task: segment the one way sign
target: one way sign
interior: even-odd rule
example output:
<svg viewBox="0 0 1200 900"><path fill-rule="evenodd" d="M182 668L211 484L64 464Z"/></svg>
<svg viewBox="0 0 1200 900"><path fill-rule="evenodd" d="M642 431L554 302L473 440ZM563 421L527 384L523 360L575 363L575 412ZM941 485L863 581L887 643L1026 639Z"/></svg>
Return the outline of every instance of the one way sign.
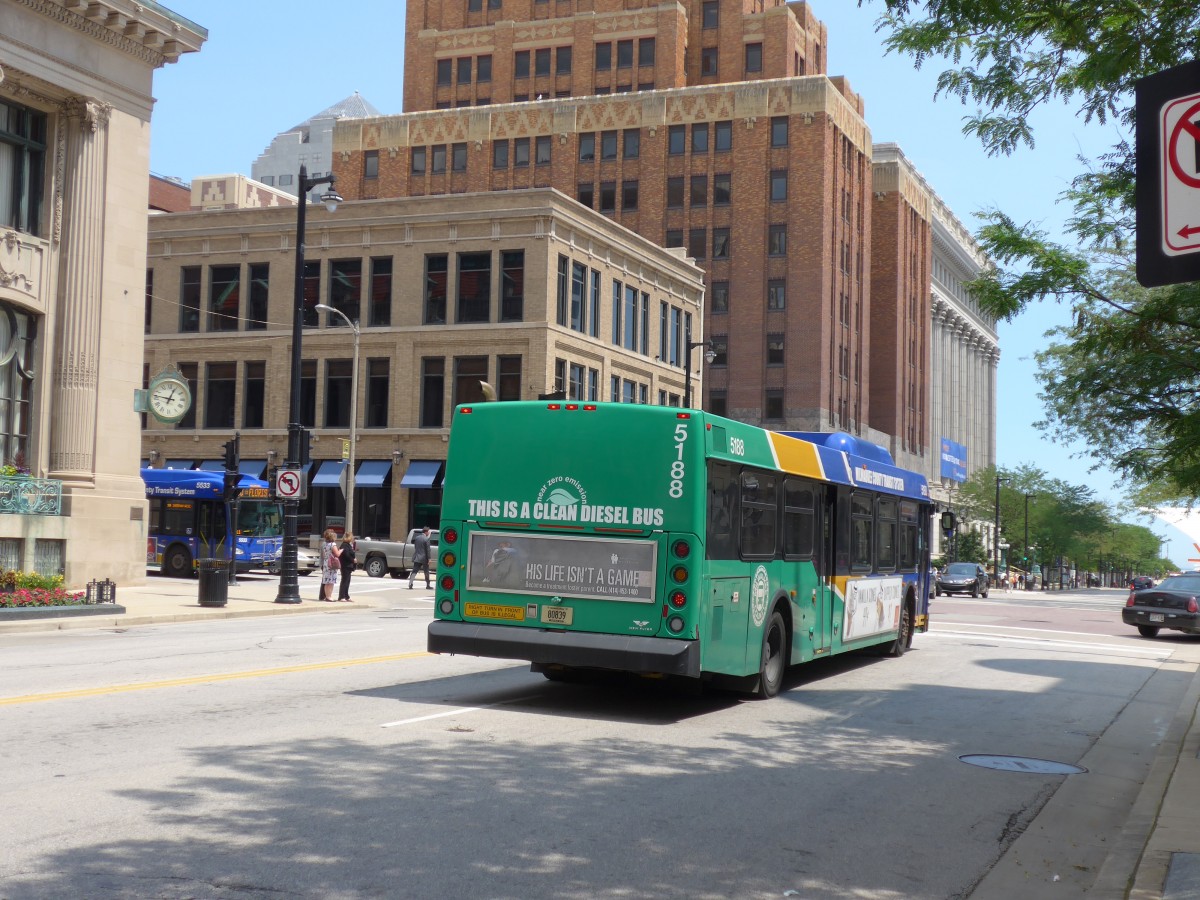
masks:
<svg viewBox="0 0 1200 900"><path fill-rule="evenodd" d="M1137 237L1137 278L1146 287L1200 280L1200 61L1179 66L1139 80L1136 87Z"/></svg>

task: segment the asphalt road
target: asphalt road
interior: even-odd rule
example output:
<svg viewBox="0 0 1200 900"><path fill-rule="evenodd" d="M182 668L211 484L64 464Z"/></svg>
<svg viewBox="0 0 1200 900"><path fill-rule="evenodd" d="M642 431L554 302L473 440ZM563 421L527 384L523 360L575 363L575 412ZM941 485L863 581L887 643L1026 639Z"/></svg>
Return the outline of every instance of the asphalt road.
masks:
<svg viewBox="0 0 1200 900"><path fill-rule="evenodd" d="M1144 640L1118 622L1123 594L934 600L934 628L901 660L854 655L793 669L779 698L765 702L725 693L692 694L673 685L615 678L578 685L549 683L520 664L423 653L430 600L385 580L363 582L381 608L326 617L300 616L0 636L0 731L7 775L0 783L9 836L0 849L0 898L495 897L879 898L883 900L1003 896L1015 879L1025 879L1021 896L1074 896L1088 885L1123 819L1146 758L1104 763L1123 768L1119 778L1097 768L1071 776L968 766L959 756L982 753L1074 763L1098 758L1107 737L1142 711L1153 730L1159 701L1184 688L1198 654L1194 638ZM1012 850L1040 813L1056 816L1054 834L1037 834L1040 860L1014 862ZM1093 811L1082 819L1047 803L1058 793Z"/></svg>

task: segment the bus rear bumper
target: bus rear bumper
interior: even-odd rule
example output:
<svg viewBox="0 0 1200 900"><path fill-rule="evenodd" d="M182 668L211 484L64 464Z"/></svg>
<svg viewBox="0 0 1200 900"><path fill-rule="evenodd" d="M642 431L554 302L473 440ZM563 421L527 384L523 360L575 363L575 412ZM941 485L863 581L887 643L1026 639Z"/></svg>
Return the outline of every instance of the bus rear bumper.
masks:
<svg viewBox="0 0 1200 900"><path fill-rule="evenodd" d="M452 621L436 620L429 625L427 644L429 652L468 655L495 658L527 660L533 663L696 677L700 676L700 648L697 641L643 636L580 633Z"/></svg>

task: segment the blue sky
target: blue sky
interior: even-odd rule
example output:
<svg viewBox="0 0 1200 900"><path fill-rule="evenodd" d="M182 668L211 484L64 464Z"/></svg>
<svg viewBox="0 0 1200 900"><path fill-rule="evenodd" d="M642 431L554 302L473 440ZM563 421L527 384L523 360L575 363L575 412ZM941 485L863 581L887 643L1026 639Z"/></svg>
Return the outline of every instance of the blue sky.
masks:
<svg viewBox="0 0 1200 900"><path fill-rule="evenodd" d="M251 164L277 134L357 91L385 114L402 112L404 5L393 0L353 0L339 5L334 16L328 3L311 0L161 0L168 8L208 29L210 38L201 51L155 73L156 104L152 125L151 171L188 180L202 175L250 172ZM975 111L950 98L932 99L940 67L935 59L916 71L910 58L884 54L873 24L881 3L860 7L852 0L810 0L815 13L829 26L828 72L845 76L865 101L866 117L875 142L895 142L970 230L977 229L976 211L996 207L1056 235L1070 211L1054 202L1079 169L1078 155L1094 158L1121 137L1113 125L1086 125L1066 107L1047 108L1034 117L1036 147L1002 158L987 158L976 139L961 135L962 117ZM1115 505L1123 495L1116 477L1106 469L1094 472L1068 448L1051 442L1032 424L1042 417L1032 353L1045 345L1044 331L1067 320L1066 309L1046 303L1000 326L998 462L1004 468L1030 463L1058 478L1091 486L1099 498ZM1169 555L1181 567L1195 551L1182 533L1156 520L1150 527L1170 539Z"/></svg>

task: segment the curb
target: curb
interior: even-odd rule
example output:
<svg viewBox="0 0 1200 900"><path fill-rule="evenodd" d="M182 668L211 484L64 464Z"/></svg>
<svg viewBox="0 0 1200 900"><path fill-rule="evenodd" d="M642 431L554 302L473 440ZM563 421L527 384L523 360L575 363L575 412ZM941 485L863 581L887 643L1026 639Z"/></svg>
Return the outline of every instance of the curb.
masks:
<svg viewBox="0 0 1200 900"><path fill-rule="evenodd" d="M111 613L122 614L126 612L125 606L107 603L75 606L0 607L0 624L7 622L22 622L32 620L52 619L99 616Z"/></svg>
<svg viewBox="0 0 1200 900"><path fill-rule="evenodd" d="M350 603L329 606L321 605L288 605L284 608L240 609L227 609L196 606L196 611L184 611L166 614L129 614L117 615L110 618L99 614L70 616L59 618L40 618L21 621L5 621L0 617L0 635L6 634L55 631L82 628L122 628L139 625L195 622L239 618L276 616L303 613L339 613L355 610L371 609L371 605L355 601ZM102 613L111 613L116 610L109 605Z"/></svg>

